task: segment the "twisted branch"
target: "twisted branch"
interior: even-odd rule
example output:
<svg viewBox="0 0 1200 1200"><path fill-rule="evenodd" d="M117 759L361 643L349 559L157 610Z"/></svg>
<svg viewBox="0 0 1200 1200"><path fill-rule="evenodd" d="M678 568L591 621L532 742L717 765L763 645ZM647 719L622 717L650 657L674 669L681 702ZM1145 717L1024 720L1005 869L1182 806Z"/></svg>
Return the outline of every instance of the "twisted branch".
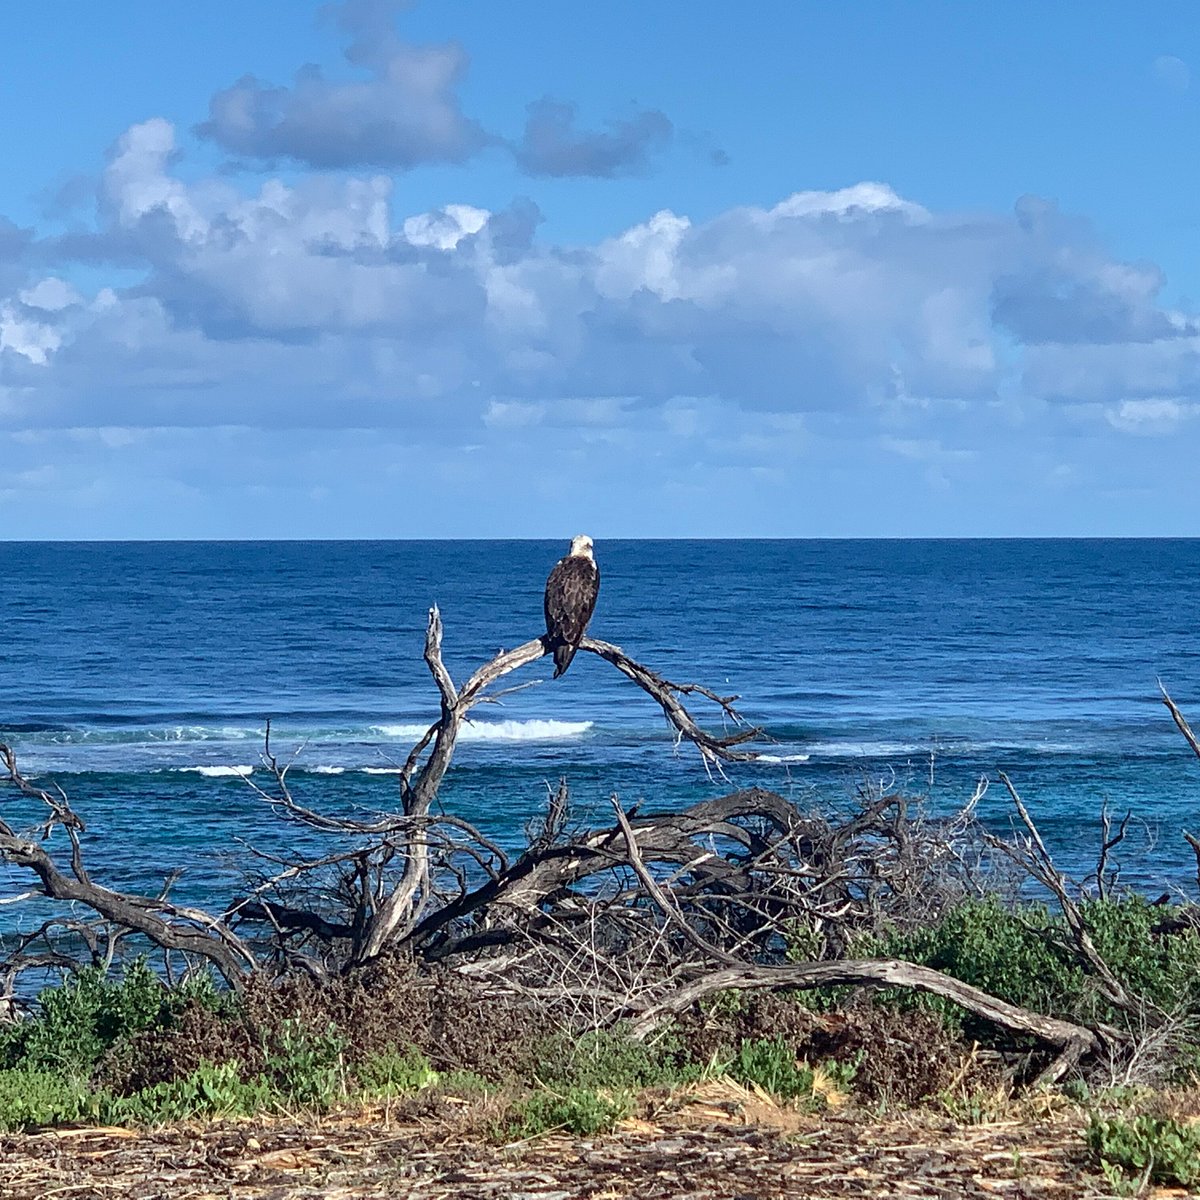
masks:
<svg viewBox="0 0 1200 1200"><path fill-rule="evenodd" d="M4 780L25 796L49 806L51 813L40 829L44 841L56 827L66 831L71 848L71 874L64 873L42 846L16 833L6 822L0 819L0 859L33 872L40 881L42 894L52 899L83 904L107 920L142 935L161 948L196 955L210 961L231 985L238 986L256 966L252 952L224 922L207 914L170 903L165 896L151 897L115 892L93 882L84 867L79 832L85 828L60 788L56 795L35 786L20 773L13 749L0 743L0 762L6 773Z"/></svg>

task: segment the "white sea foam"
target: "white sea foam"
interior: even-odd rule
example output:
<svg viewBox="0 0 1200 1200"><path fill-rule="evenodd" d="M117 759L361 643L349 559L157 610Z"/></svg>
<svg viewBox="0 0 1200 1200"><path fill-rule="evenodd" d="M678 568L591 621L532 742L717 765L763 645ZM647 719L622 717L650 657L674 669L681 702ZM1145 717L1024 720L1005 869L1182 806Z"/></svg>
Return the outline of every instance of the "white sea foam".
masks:
<svg viewBox="0 0 1200 1200"><path fill-rule="evenodd" d="M514 720L465 722L458 737L463 741L557 741L581 737L592 728L592 721L570 722L566 721L532 719L524 721ZM425 724L384 724L372 726L372 730L386 737L415 740L423 736L428 728Z"/></svg>
<svg viewBox="0 0 1200 1200"><path fill-rule="evenodd" d="M821 758L868 758L900 760L957 755L982 755L999 753L1034 754L1078 754L1088 750L1086 744L1029 740L999 740L956 738L949 740L931 740L919 742L883 741L829 741L809 743L807 748L810 756Z"/></svg>
<svg viewBox="0 0 1200 1200"><path fill-rule="evenodd" d="M402 774L402 768L396 767L365 767L361 769L365 773L375 775L398 775Z"/></svg>
<svg viewBox="0 0 1200 1200"><path fill-rule="evenodd" d="M32 733L28 740L59 745L107 745L180 743L220 741L262 740L264 727L187 725L167 726L88 727L45 730Z"/></svg>
<svg viewBox="0 0 1200 1200"><path fill-rule="evenodd" d="M821 757L829 757L880 758L919 755L928 755L931 749L937 751L937 746L926 743L922 745L878 741L856 742L827 742L813 743L809 745L809 754Z"/></svg>
<svg viewBox="0 0 1200 1200"><path fill-rule="evenodd" d="M346 768L342 766L328 765L318 765L301 768L308 773L326 775L338 775L343 774Z"/></svg>
<svg viewBox="0 0 1200 1200"><path fill-rule="evenodd" d="M805 762L809 761L811 756L805 752L801 754L775 755L761 754L754 760L761 763L772 764L781 764L797 762Z"/></svg>
<svg viewBox="0 0 1200 1200"><path fill-rule="evenodd" d="M178 768L181 772L196 773L210 778L229 777L245 777L251 775L255 768L251 765L216 765L212 766L202 765Z"/></svg>

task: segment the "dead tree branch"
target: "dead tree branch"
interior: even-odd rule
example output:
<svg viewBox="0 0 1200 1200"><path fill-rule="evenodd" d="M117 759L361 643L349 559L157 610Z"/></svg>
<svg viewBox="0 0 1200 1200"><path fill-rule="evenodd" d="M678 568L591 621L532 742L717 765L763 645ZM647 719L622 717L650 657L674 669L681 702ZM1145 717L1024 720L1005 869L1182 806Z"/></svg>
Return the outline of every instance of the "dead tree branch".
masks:
<svg viewBox="0 0 1200 1200"><path fill-rule="evenodd" d="M842 985L910 988L948 999L970 1012L1012 1032L1032 1036L1056 1048L1060 1052L1038 1078L1038 1082L1053 1082L1061 1078L1086 1054L1097 1052L1105 1043L1095 1031L1073 1023L1038 1014L1006 1002L930 968L896 960L852 960L772 966L736 965L708 972L674 991L667 999L643 1012L630 1022L633 1035L645 1037L669 1017L681 1013L708 996L725 990L804 989Z"/></svg>
<svg viewBox="0 0 1200 1200"><path fill-rule="evenodd" d="M1167 1015L1127 989L1097 953L1083 915L1013 784L1001 775L1017 814L1019 832L1009 841L983 831L975 814L985 780L958 813L935 819L902 792L872 784L840 812L806 811L776 792L752 786L669 813L627 811L614 796L612 825L573 830L566 781L549 794L545 818L531 825L525 850L511 854L467 821L435 806L463 727L475 707L512 691L502 681L548 653L541 637L499 653L458 686L444 662L442 616L430 608L422 654L439 699L440 714L413 746L400 771L400 812L351 816L327 815L297 800L267 728L262 757L272 783L246 782L282 818L331 839L327 853L256 853L259 874L219 918L169 900L169 885L155 898L113 892L93 882L85 867L81 822L61 789L39 789L19 773L13 751L0 747L8 783L47 814L38 829L43 839L60 830L68 842L70 868L61 867L44 847L0 821L0 859L32 871L44 896L75 903L166 950L204 957L234 985L267 964L325 979L396 951L461 973L489 989L530 998L549 1011L596 1026L627 1018L641 1037L718 990L853 986L910 988L942 997L1012 1033L1036 1038L1054 1051L1042 1079L1058 1079L1082 1057L1120 1044L1126 1035L1093 1022L1089 1027L1020 1008L924 966L859 956L860 935L929 925L967 896L979 895L997 861L1016 866L1054 895L1062 911L1070 949L1107 1001L1142 1027L1160 1027ZM585 637L579 648L611 665L657 703L678 740L694 744L706 768L753 758L748 743L762 732L744 722L730 697L698 684L670 682L609 643ZM1101 896L1111 884L1110 855L1125 837L1128 816L1114 835L1106 812L1096 879ZM683 702L695 696L715 705L725 732L706 731ZM1198 756L1200 747L1164 690L1164 698Z"/></svg>
<svg viewBox="0 0 1200 1200"><path fill-rule="evenodd" d="M1024 831L1014 843L991 836L992 844L1020 864L1033 879L1054 895L1069 931L1068 946L1086 974L1095 979L1102 995L1118 1009L1140 1020L1164 1020L1168 1017L1147 1000L1131 994L1117 978L1094 946L1080 907L1069 894L1065 877L1058 871L1038 829L1010 778L1001 771L1000 778L1008 792Z"/></svg>
<svg viewBox="0 0 1200 1200"><path fill-rule="evenodd" d="M424 818L428 813L451 762L463 721L475 706L492 698L490 689L504 677L550 653L542 636L500 653L475 671L460 689L456 688L442 657L443 625L437 606L430 608L423 655L440 697L441 715L410 753L401 774L401 792L405 817ZM702 729L677 697L692 691L715 701L728 719L743 723L733 706L733 697L721 697L701 686L674 684L628 656L616 646L586 637L579 649L598 655L649 694L659 705L679 736L697 746L705 764L750 759L754 753L739 748L760 733L759 729L747 727L721 738ZM359 964L378 956L387 944L407 938L420 922L429 888L429 845L418 832L410 837L400 881L384 898L368 920L363 939L351 958Z"/></svg>
<svg viewBox="0 0 1200 1200"><path fill-rule="evenodd" d="M142 935L161 948L201 957L211 963L231 985L238 986L256 966L252 952L226 924L208 914L173 904L163 896L154 898L113 891L93 882L85 868L80 836L85 827L60 789L53 793L35 786L20 773L13 749L0 743L0 763L6 773L4 780L27 798L43 803L51 813L39 828L41 841L46 841L57 827L66 832L70 847L70 873L64 872L41 845L15 832L10 825L0 819L0 859L33 872L40 882L41 892L51 899L81 904L117 926Z"/></svg>
<svg viewBox="0 0 1200 1200"><path fill-rule="evenodd" d="M1158 684L1163 701L1170 713L1176 726L1196 756L1200 759L1200 741L1181 711L1170 695L1160 679ZM1200 839L1184 829L1183 836L1195 854L1197 868L1197 886L1200 887Z"/></svg>

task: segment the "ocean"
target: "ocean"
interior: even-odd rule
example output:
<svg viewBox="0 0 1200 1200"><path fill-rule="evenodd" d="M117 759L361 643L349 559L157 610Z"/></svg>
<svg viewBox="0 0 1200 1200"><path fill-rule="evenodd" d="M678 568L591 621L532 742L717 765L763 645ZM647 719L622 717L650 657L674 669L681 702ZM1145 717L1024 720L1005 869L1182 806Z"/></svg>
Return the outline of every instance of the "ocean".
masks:
<svg viewBox="0 0 1200 1200"><path fill-rule="evenodd" d="M669 809L751 783L775 789L808 805L841 805L863 785L905 786L942 812L964 803L982 776L993 781L979 811L996 829L1008 828L1009 806L996 773L1013 778L1063 867L1082 873L1094 863L1100 805L1136 814L1136 835L1120 855L1126 878L1148 888L1194 889L1196 863L1179 830L1200 831L1200 769L1158 697L1158 677L1200 727L1200 540L596 541L602 594L591 630L676 682L693 681L741 696L740 709L770 735L761 759L712 777L689 746L677 746L657 706L604 662L583 654L553 683L545 659L518 678L540 682L475 711L443 790L443 804L513 846L560 777L568 778L580 819L607 813L608 797ZM176 899L220 906L235 893L251 847L276 853L299 843L253 790L267 717L278 754L293 758L292 788L306 805L341 812L394 808L399 764L438 708L421 656L427 609L436 602L444 615L446 664L460 681L484 659L542 632L542 583L568 539L554 541L0 543L0 738L15 747L26 773L61 784L88 825L84 843L95 879L115 887L156 889L177 870ZM33 824L37 812L1 793L9 822ZM19 872L0 870L0 902L28 886ZM18 905L2 908L4 925L20 921Z"/></svg>

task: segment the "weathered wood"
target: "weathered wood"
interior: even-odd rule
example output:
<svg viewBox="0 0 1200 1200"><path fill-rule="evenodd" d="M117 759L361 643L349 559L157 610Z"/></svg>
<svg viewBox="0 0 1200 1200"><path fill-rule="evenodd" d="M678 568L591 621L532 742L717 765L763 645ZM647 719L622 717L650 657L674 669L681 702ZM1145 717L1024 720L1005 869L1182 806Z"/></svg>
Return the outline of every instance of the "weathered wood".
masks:
<svg viewBox="0 0 1200 1200"><path fill-rule="evenodd" d="M0 859L30 870L39 879L43 894L51 899L81 904L124 929L139 933L163 949L197 955L211 962L231 985L237 986L257 967L252 952L222 920L196 910L174 905L162 897L149 897L113 891L93 882L84 867L78 832L84 827L61 792L56 796L33 785L20 773L13 749L0 743L0 762L7 773L7 782L28 797L48 806L52 813L43 827L47 835L54 826L64 828L71 842L72 874L64 873L41 845L17 834L6 822L0 819Z"/></svg>
<svg viewBox="0 0 1200 1200"><path fill-rule="evenodd" d="M631 1034L643 1038L661 1025L665 1019L684 1012L709 995L728 990L794 990L844 985L909 988L948 999L972 1013L1013 1032L1034 1036L1060 1051L1054 1061L1038 1079L1050 1083L1060 1078L1085 1054L1098 1051L1103 1044L1099 1035L1087 1027L1035 1013L1007 1002L930 968L893 959L861 959L774 966L728 965L706 973L675 989L670 995L631 1020Z"/></svg>

